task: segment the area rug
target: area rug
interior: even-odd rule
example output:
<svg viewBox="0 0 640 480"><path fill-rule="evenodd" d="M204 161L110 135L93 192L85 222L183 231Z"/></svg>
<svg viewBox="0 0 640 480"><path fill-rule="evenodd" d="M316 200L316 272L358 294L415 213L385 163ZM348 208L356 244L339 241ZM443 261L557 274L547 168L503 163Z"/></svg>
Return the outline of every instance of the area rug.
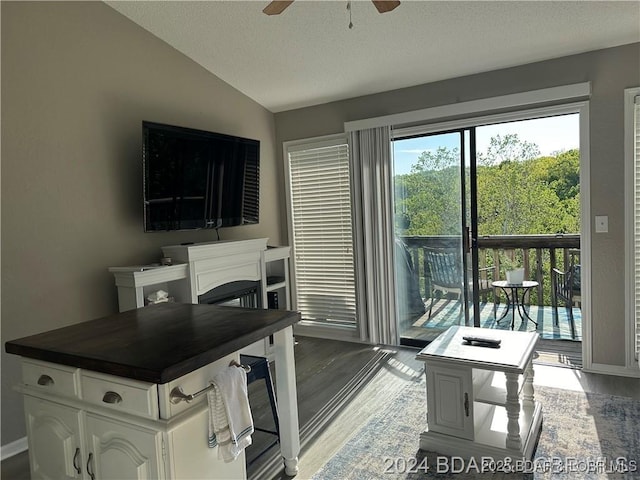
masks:
<svg viewBox="0 0 640 480"><path fill-rule="evenodd" d="M559 478L600 479L640 479L640 401L624 397L540 387L536 388L536 398L543 406L543 427L532 464L512 469L520 471L508 474L474 466L471 462L419 450L419 436L426 422L425 380L411 382L388 401L388 406L375 415L343 445L341 449L313 476L313 480L417 479L428 478L465 480L482 478L533 479Z"/></svg>

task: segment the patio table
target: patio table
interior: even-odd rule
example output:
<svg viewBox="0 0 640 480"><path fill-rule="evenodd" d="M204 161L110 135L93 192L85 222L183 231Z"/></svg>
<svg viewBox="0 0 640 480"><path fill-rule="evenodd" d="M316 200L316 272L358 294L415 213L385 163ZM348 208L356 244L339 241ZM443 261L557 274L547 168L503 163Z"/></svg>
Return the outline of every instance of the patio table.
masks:
<svg viewBox="0 0 640 480"><path fill-rule="evenodd" d="M537 329L538 324L529 315L525 308L524 301L526 295L528 291L539 286L539 282L535 281L524 281L521 283L510 283L502 280L492 282L492 286L499 288L504 292L507 298L507 307L502 316L496 321L498 323L505 318L510 310L512 311L511 329L514 330L515 318L516 311L517 311L522 321L530 321L535 324ZM522 292L520 297L518 293L519 289Z"/></svg>

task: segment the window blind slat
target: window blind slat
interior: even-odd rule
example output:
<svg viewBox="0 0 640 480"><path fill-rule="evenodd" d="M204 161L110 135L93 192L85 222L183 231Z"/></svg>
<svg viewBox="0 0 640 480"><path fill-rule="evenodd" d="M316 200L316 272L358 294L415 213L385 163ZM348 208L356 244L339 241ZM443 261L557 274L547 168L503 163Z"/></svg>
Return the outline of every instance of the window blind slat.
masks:
<svg viewBox="0 0 640 480"><path fill-rule="evenodd" d="M356 325L356 305L349 159L348 145L344 142L339 144L305 148L297 146L295 150L288 150L290 190L290 200L292 214L293 246L295 258L295 268L297 307L301 312L303 319L325 322Z"/></svg>

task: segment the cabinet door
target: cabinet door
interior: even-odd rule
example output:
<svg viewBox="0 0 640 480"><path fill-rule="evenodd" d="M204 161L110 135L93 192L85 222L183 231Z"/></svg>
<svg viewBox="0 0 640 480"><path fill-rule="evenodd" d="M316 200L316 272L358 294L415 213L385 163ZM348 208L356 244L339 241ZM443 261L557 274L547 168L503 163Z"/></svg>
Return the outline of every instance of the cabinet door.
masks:
<svg viewBox="0 0 640 480"><path fill-rule="evenodd" d="M246 479L246 461L244 451L233 462L227 463L218 458L218 447L209 448L207 440L208 436L208 409L204 408L184 421L177 424L176 428L168 433L168 445L169 463L167 477L178 480L201 480L209 478L215 478L229 480L239 480Z"/></svg>
<svg viewBox="0 0 640 480"><path fill-rule="evenodd" d="M473 440L474 434L473 395L471 369L463 369L427 364L427 383L428 429L432 431Z"/></svg>
<svg viewBox="0 0 640 480"><path fill-rule="evenodd" d="M141 480L145 479L154 480L164 478L164 469L162 463L161 435L159 432L134 425L121 423L111 419L88 413L86 419L87 443L87 457L86 470L90 480Z"/></svg>
<svg viewBox="0 0 640 480"><path fill-rule="evenodd" d="M80 423L80 410L32 397L24 396L25 412L29 449L29 457L32 480L44 480L77 479L82 478L82 469Z"/></svg>

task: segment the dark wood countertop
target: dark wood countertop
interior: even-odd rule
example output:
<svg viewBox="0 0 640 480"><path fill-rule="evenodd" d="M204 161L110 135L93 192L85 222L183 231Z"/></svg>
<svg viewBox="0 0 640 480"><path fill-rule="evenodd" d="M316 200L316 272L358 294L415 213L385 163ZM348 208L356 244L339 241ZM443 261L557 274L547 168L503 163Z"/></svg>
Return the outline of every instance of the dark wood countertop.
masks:
<svg viewBox="0 0 640 480"><path fill-rule="evenodd" d="M5 346L7 352L31 358L154 383L165 383L171 381L296 323L300 320L300 314L294 311L253 309L194 304L163 303L129 311L7 342Z"/></svg>

